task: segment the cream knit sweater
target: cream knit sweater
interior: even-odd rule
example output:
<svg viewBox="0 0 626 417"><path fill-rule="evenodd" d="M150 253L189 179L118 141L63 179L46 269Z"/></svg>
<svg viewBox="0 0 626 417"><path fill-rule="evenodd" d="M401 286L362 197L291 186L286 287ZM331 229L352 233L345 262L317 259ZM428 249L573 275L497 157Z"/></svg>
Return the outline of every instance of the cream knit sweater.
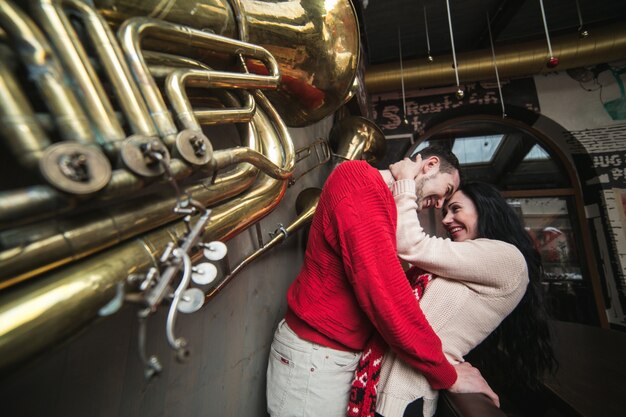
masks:
<svg viewBox="0 0 626 417"><path fill-rule="evenodd" d="M442 341L444 354L453 365L463 361L463 356L488 336L515 307L524 295L528 282L528 273L524 257L515 246L497 240L481 239L459 242L429 236L424 233L416 214L417 206L414 180L402 180L393 183L392 190L398 208L397 247L400 258L437 276L427 287L420 305L429 322ZM416 399L424 397L424 417L431 417L435 411L438 391L432 390L424 377L389 351L385 356L378 388L377 412L386 417L402 417L406 406Z"/></svg>

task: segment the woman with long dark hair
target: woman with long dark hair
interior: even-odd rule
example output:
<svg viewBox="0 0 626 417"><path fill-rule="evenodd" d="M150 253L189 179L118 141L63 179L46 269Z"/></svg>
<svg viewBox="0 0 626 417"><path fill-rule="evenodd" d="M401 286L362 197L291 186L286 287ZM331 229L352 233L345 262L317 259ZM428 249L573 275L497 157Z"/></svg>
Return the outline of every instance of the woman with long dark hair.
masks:
<svg viewBox="0 0 626 417"><path fill-rule="evenodd" d="M556 362L550 344L546 313L542 303L540 283L542 274L541 259L520 219L496 188L488 184L475 182L462 185L445 203L443 224L451 238L445 239L428 236L423 231L416 214L418 204L413 179L399 180L393 189L398 209L398 251L400 258L432 276L420 300L421 308L441 340L444 352L451 363L456 364L464 361L463 357L480 344L481 355L473 359L475 365L484 366L506 373L506 378L522 387L533 387L546 370L554 369ZM385 358L377 391L376 410L383 417L432 416L436 409L437 392L431 389L421 375L389 351ZM416 275L413 268L408 274Z"/></svg>

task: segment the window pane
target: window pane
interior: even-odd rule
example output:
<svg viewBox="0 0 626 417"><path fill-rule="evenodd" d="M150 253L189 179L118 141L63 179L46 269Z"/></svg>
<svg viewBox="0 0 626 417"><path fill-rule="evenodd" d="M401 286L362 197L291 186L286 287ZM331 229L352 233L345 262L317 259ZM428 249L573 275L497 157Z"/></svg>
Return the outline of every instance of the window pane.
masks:
<svg viewBox="0 0 626 417"><path fill-rule="evenodd" d="M533 147L524 158L524 161L533 160L543 160L550 159L549 155L542 147L537 144L536 143Z"/></svg>
<svg viewBox="0 0 626 417"><path fill-rule="evenodd" d="M459 138L455 140L452 152L458 157L460 164L486 163L491 161L501 142L504 135L491 135L489 136L482 136Z"/></svg>
<svg viewBox="0 0 626 417"><path fill-rule="evenodd" d="M591 324L595 315L593 297L588 280L584 279L579 256L579 248L571 222L570 210L567 198L563 197L544 198L540 197L527 198L506 199L522 215L526 228L531 236L541 256L544 269L544 277L542 284L549 313L554 318L560 320Z"/></svg>

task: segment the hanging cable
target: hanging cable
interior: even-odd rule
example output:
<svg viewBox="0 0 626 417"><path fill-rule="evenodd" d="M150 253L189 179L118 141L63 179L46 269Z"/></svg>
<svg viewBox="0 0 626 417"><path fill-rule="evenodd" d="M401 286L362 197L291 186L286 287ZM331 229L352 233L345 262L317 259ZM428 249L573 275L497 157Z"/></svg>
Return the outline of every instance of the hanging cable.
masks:
<svg viewBox="0 0 626 417"><path fill-rule="evenodd" d="M402 51L401 32L398 26L398 41L399 47L400 63L401 85L402 94L403 108L403 123L408 126L408 121L407 116L406 109L405 88L404 81L403 60Z"/></svg>
<svg viewBox="0 0 626 417"><path fill-rule="evenodd" d="M559 63L559 59L554 56L551 45L549 33L544 9L543 0L539 0L542 16L544 28L546 35L547 44L549 53L549 59L547 65L550 69L556 67Z"/></svg>
<svg viewBox="0 0 626 417"><path fill-rule="evenodd" d="M452 26L450 9L449 0L446 0L447 11L448 15L448 19L450 35L452 51L453 59L453 64L455 72L456 81L457 89L456 95L459 100L463 99L465 93L460 87L457 62L456 57Z"/></svg>
<svg viewBox="0 0 626 417"><path fill-rule="evenodd" d="M575 0L579 22L578 33L580 38L586 38L589 34L588 29L587 31L584 27L582 15L580 8L579 1Z"/></svg>
<svg viewBox="0 0 626 417"><path fill-rule="evenodd" d="M495 72L496 78L502 109L502 117L505 118L506 116L505 106L503 98L502 90L500 81L496 58L494 45L493 41L489 15L487 11L487 18L488 32L490 41L492 56Z"/></svg>
<svg viewBox="0 0 626 417"><path fill-rule="evenodd" d="M434 59L431 53L431 49L429 37L428 22L426 6L424 5L423 9L424 13L424 21L426 38L427 46L427 62L431 64L434 60Z"/></svg>

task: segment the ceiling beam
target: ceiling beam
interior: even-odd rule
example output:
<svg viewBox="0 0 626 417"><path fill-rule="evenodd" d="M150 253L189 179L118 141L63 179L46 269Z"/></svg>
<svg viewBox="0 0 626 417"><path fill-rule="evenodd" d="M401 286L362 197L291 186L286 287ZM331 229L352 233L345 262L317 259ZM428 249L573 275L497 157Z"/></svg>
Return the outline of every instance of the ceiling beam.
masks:
<svg viewBox="0 0 626 417"><path fill-rule="evenodd" d="M489 12L491 29L492 35L494 40L498 38L499 34L506 28L526 1L527 0L506 0L502 1L496 1L495 7ZM489 33L490 32L486 24L481 34L478 38L475 44L475 48L486 48L490 46Z"/></svg>

